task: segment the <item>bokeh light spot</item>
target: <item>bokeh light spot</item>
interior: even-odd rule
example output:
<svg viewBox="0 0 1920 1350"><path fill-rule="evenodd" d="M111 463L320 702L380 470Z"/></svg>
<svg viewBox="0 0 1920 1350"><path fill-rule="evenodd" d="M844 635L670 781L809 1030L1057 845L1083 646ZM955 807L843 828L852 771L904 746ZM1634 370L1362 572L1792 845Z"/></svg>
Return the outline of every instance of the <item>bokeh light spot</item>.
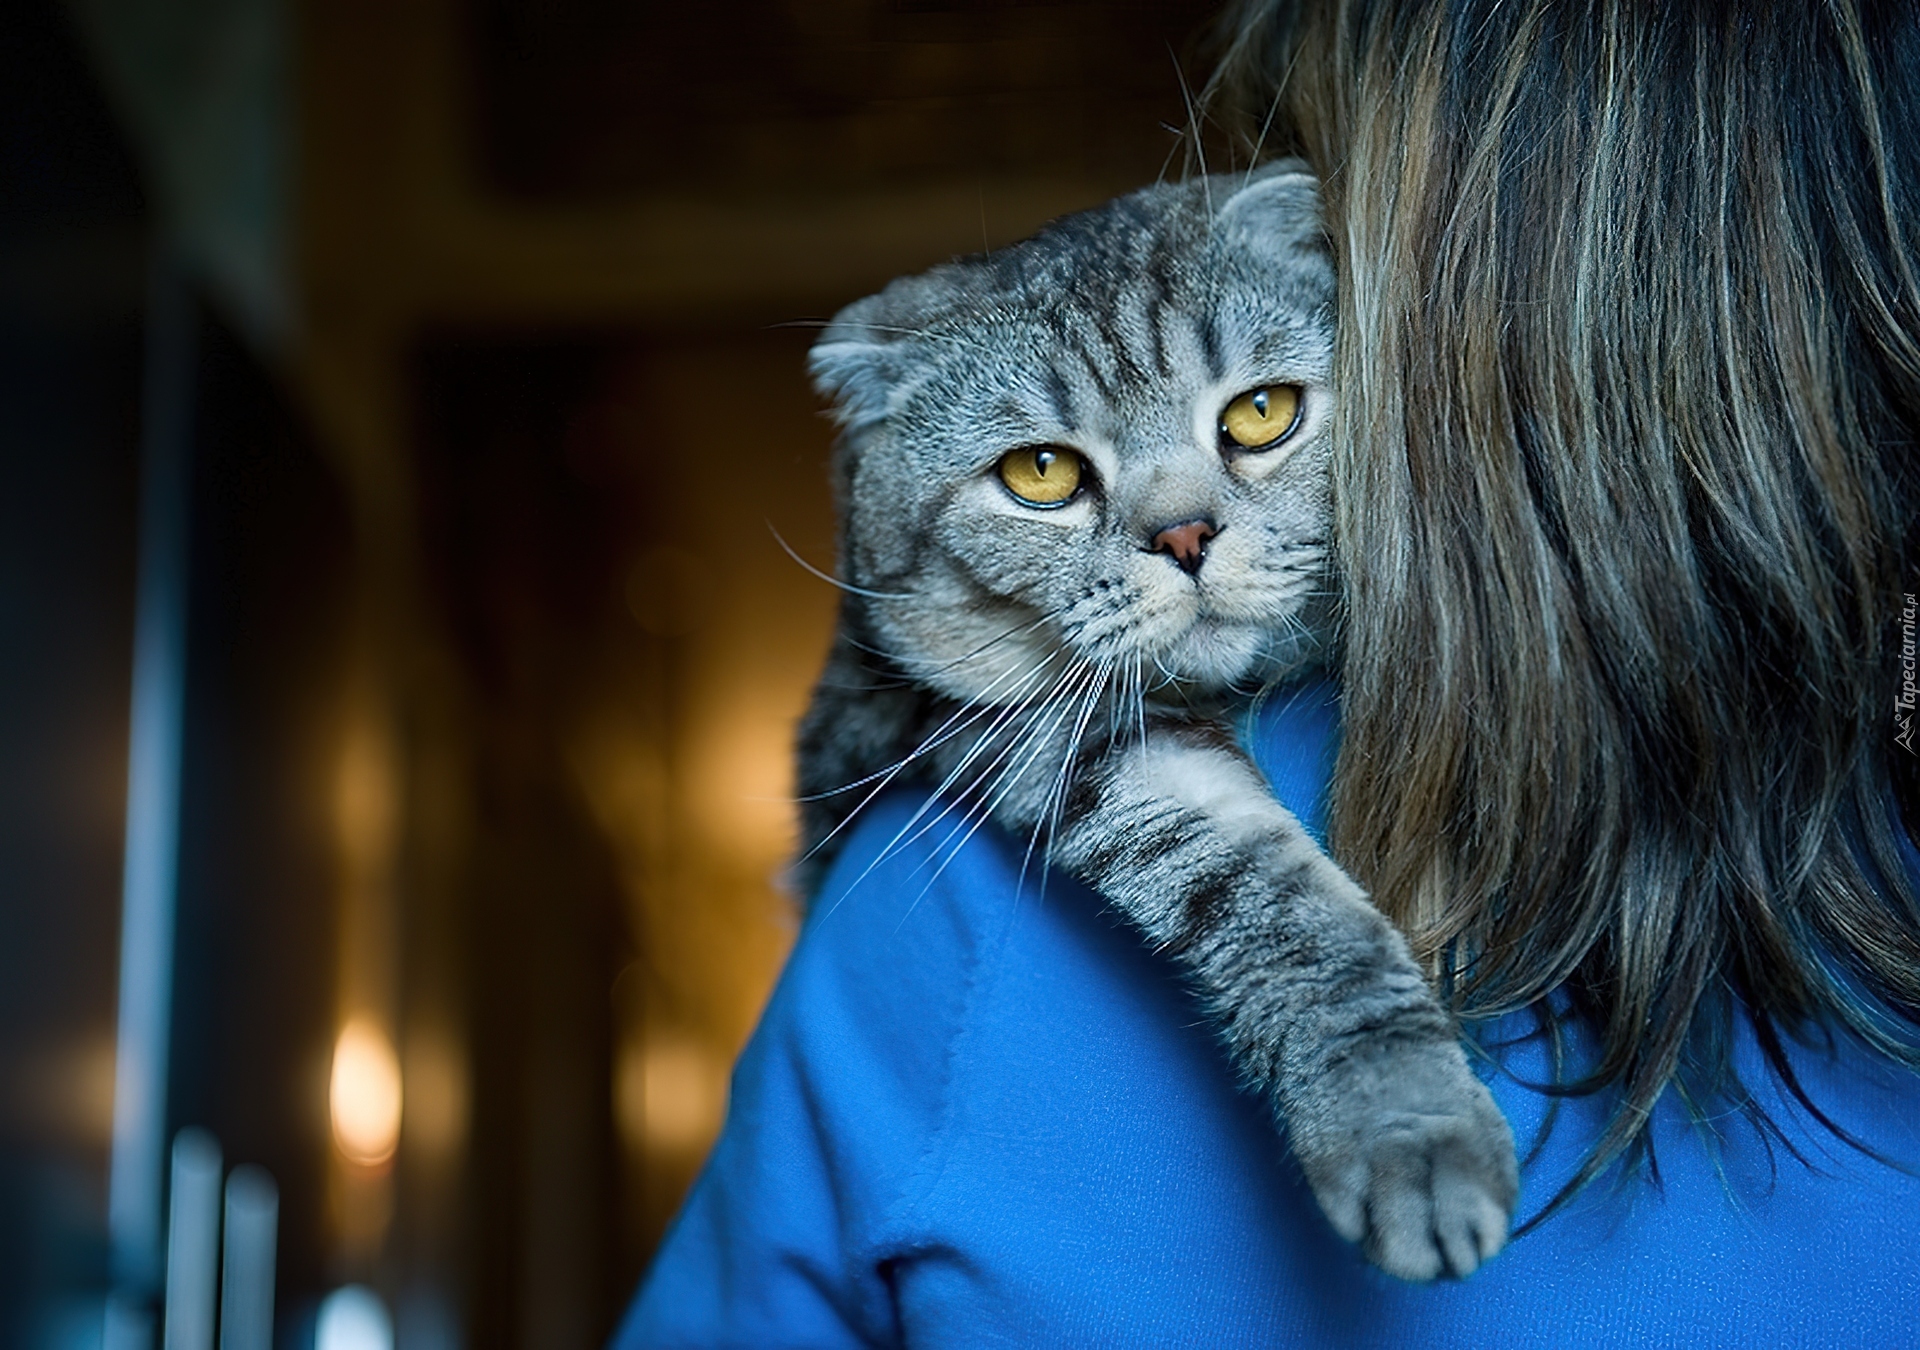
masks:
<svg viewBox="0 0 1920 1350"><path fill-rule="evenodd" d="M341 1031L335 1045L330 1083L330 1106L333 1134L337 1147L348 1160L364 1166L376 1166L390 1160L397 1146L401 1121L402 1088L400 1068L392 1044L380 1029L365 1019L353 1019Z"/></svg>

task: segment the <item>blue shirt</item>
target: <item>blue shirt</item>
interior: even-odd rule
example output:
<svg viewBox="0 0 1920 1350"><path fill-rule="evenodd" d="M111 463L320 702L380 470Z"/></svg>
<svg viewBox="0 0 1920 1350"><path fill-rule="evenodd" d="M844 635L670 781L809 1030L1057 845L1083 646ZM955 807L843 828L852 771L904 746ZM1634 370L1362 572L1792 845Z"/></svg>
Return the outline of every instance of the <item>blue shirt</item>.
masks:
<svg viewBox="0 0 1920 1350"><path fill-rule="evenodd" d="M1175 972L1085 888L1059 875L1021 877L1025 846L988 826L968 835L953 822L902 831L927 799L904 793L876 802L851 834L737 1070L727 1126L615 1340L615 1346L1463 1346L1920 1346L1920 1181L1843 1146L1773 1088L1748 1035L1736 1053L1745 1078L1817 1172L1735 1120L1710 1145L1669 1100L1653 1124L1661 1186L1637 1177L1599 1184L1460 1285L1408 1286L1374 1271L1325 1224L1260 1103L1237 1089L1224 1056ZM1920 1080L1844 1042L1836 1052L1797 1050L1796 1066L1815 1101L1861 1138L1908 1163L1920 1163ZM1280 797L1314 830L1337 730L1332 695L1321 685L1270 701L1247 737ZM1523 1177L1522 1215L1532 1213L1571 1175L1602 1121L1600 1102L1571 1101ZM1545 1098L1520 1083L1547 1076L1538 1050L1519 1044L1489 1081L1525 1152L1544 1116Z"/></svg>

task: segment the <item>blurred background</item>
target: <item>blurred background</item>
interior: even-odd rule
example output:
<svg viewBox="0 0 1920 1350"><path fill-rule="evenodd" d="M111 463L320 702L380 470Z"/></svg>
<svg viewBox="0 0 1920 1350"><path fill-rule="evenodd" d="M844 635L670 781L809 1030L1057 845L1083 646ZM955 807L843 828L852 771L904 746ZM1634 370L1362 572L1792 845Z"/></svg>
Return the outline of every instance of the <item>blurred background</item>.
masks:
<svg viewBox="0 0 1920 1350"><path fill-rule="evenodd" d="M782 551L830 564L829 430L802 376L812 325L899 273L980 249L1183 165L1186 97L1211 68L1210 0L754 0L708 5L617 0L10 0L0 32L0 442L10 483L0 507L0 1344L28 1347L461 1347L592 1347L605 1339L721 1123L729 1072L797 928L778 875L792 844L788 741L832 626L833 594Z"/></svg>

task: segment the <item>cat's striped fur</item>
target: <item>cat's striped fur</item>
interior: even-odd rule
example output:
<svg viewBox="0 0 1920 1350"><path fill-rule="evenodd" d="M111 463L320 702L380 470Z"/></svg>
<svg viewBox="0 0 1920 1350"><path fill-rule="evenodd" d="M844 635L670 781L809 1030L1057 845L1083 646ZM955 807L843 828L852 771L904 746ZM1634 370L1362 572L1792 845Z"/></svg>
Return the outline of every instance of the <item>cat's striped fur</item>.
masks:
<svg viewBox="0 0 1920 1350"><path fill-rule="evenodd" d="M836 458L845 592L837 641L802 729L799 755L810 888L858 806L904 774L941 789L915 829L948 812L971 824L989 817L1098 890L1189 974L1244 1080L1269 1098L1326 1216L1385 1269L1413 1280L1468 1273L1503 1244L1518 1186L1510 1134L1401 937L1274 797L1231 733L1225 713L1252 690L1321 660L1330 626L1326 445L1334 286L1313 181L1294 163L1250 175L1157 186L1056 224L1026 243L900 281L840 314L814 349L811 366L845 426ZM1274 448L1241 453L1221 438L1221 409L1240 392L1269 385L1302 391L1298 420ZM1048 445L1084 464L1084 488L1068 501L1039 508L995 474L1004 455ZM1171 525L1206 524L1185 555L1164 542Z"/></svg>

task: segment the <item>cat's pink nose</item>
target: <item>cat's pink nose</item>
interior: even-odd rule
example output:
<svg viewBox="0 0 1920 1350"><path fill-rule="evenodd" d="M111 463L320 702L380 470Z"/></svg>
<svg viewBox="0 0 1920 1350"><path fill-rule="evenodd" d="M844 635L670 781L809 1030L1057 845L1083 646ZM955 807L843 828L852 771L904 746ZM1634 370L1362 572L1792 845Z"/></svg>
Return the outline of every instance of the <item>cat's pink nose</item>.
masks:
<svg viewBox="0 0 1920 1350"><path fill-rule="evenodd" d="M1218 532L1217 526L1210 519L1198 518L1161 529L1151 537L1149 552L1168 554L1188 575L1197 576L1206 556L1206 545Z"/></svg>

